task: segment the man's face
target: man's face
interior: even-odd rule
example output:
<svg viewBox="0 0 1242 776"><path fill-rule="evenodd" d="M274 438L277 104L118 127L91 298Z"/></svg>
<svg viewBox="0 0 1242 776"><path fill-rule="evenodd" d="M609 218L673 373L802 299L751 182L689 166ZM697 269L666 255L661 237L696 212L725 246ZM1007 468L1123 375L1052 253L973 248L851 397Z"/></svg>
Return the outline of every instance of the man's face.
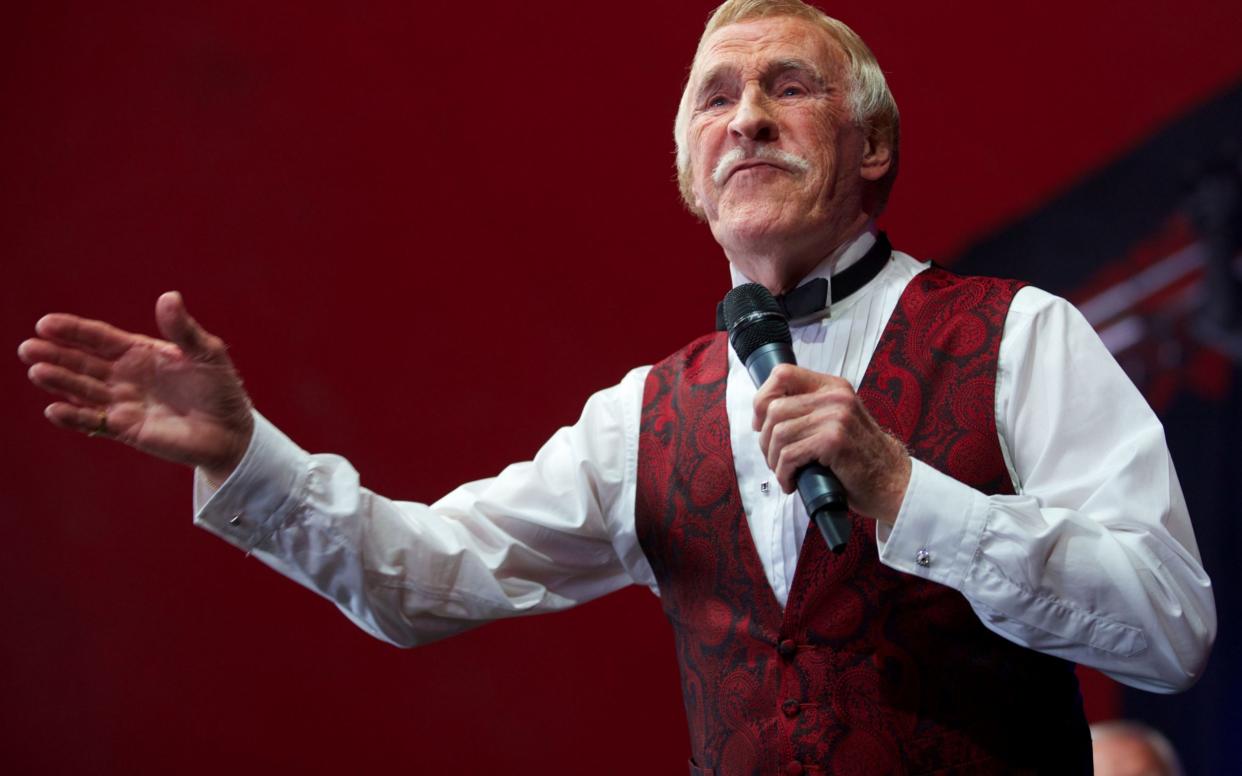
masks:
<svg viewBox="0 0 1242 776"><path fill-rule="evenodd" d="M711 35L690 78L691 116L687 134L693 193L715 236L730 255L757 250L772 256L786 246L796 252L818 248L829 251L860 223L864 181L877 179L887 170L864 164L867 142L851 116L846 55L824 30L803 19L776 17L727 25Z"/></svg>

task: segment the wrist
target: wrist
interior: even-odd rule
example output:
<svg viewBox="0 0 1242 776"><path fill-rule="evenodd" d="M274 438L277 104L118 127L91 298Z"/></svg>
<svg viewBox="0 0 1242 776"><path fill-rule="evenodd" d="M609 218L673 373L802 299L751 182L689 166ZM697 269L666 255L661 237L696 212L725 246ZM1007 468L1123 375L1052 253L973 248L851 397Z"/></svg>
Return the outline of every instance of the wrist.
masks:
<svg viewBox="0 0 1242 776"><path fill-rule="evenodd" d="M200 467L209 485L217 489L223 485L241 463L249 449L254 432L254 423L252 415L248 412L239 424L239 428L231 436L231 441L227 444L228 452L220 461L205 465Z"/></svg>
<svg viewBox="0 0 1242 776"><path fill-rule="evenodd" d="M889 476L884 479L884 485L880 491L876 512L871 517L883 524L893 527L900 512L911 477L912 465L910 455L898 440L892 439L896 456L895 464L890 470Z"/></svg>

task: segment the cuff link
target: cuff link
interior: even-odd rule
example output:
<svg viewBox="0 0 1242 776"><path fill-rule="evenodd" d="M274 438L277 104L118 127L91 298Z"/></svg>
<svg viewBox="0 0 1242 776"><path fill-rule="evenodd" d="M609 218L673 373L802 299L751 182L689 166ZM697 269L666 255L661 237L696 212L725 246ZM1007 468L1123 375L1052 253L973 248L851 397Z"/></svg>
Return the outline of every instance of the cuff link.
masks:
<svg viewBox="0 0 1242 776"><path fill-rule="evenodd" d="M931 559L930 553L925 547L917 550L915 557L915 561L918 566L926 568L930 565Z"/></svg>
<svg viewBox="0 0 1242 776"><path fill-rule="evenodd" d="M235 514L227 521L229 525L235 527L240 525L244 514L240 512Z"/></svg>

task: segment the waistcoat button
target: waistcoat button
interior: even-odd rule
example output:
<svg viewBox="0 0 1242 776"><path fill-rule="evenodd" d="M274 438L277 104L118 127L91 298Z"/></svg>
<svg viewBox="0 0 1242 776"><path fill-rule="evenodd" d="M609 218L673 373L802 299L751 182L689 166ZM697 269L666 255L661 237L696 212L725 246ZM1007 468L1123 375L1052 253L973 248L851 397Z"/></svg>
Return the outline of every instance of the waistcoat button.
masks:
<svg viewBox="0 0 1242 776"><path fill-rule="evenodd" d="M783 657L788 658L793 657L797 650L796 643L790 639L785 639L780 642L777 647L778 654Z"/></svg>
<svg viewBox="0 0 1242 776"><path fill-rule="evenodd" d="M786 717L792 718L798 715L799 711L799 705L797 701L793 699L787 699L782 703L781 708Z"/></svg>
<svg viewBox="0 0 1242 776"><path fill-rule="evenodd" d="M804 773L804 769L801 763L797 761L792 761L785 766L784 771L787 776L799 776Z"/></svg>

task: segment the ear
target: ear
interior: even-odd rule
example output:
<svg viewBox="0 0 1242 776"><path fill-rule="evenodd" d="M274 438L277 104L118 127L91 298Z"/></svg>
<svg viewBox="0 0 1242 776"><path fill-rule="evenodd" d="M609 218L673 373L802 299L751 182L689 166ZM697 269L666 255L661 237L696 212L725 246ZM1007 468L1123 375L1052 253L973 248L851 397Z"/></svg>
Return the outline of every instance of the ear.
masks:
<svg viewBox="0 0 1242 776"><path fill-rule="evenodd" d="M883 178L891 168L892 162L892 152L891 143L874 134L866 138L863 157L860 166L860 174L866 180L874 182Z"/></svg>

